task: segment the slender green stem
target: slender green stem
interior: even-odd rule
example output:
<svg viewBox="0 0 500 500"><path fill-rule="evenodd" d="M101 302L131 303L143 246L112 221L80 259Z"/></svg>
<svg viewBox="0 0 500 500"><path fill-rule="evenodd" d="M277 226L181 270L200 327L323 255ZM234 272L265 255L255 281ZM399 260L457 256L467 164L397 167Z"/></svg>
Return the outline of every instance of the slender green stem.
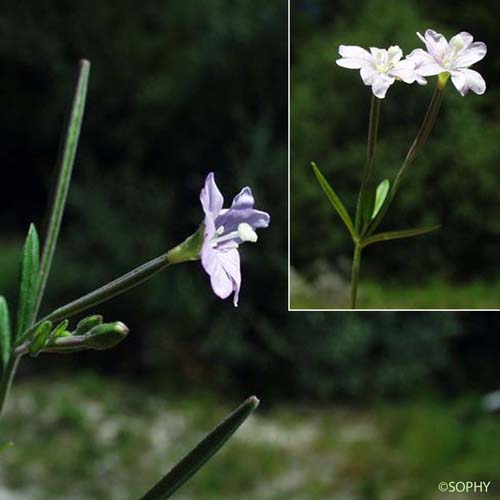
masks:
<svg viewBox="0 0 500 500"><path fill-rule="evenodd" d="M356 309L357 299L357 295L359 278L361 259L362 247L359 243L355 243L354 253L353 258L352 264L351 285L351 309Z"/></svg>
<svg viewBox="0 0 500 500"><path fill-rule="evenodd" d="M86 310L96 305L112 298L142 283L166 268L170 263L167 258L167 254L164 254L146 263L105 285L87 294L82 297L59 308L47 315L44 320L56 321L68 318L78 313Z"/></svg>
<svg viewBox="0 0 500 500"><path fill-rule="evenodd" d="M12 353L8 363L3 373L0 383L0 418L2 415L3 411L12 383L17 367L20 358L13 353Z"/></svg>
<svg viewBox="0 0 500 500"><path fill-rule="evenodd" d="M367 201L367 195L369 190L373 163L375 155L378 131L381 100L372 94L369 118L368 132L367 151L365 166L363 172L362 182L358 197L357 204L355 222L355 229L357 233L362 225L363 217L363 208Z"/></svg>
<svg viewBox="0 0 500 500"><path fill-rule="evenodd" d="M443 88L438 81L425 116L418 133L412 145L409 150L405 159L395 179L393 186L394 195L398 187L402 176L407 168L415 159L421 151L427 140L433 128L441 105L443 94Z"/></svg>
<svg viewBox="0 0 500 500"><path fill-rule="evenodd" d="M59 177L51 206L46 235L40 266L37 291L33 314L33 318L37 317L47 282L56 246L70 183L83 118L90 67L90 63L85 60L81 60L78 81L74 96L71 112L69 116L67 131L65 138L61 145L60 168Z"/></svg>
<svg viewBox="0 0 500 500"><path fill-rule="evenodd" d="M166 253L136 268L122 276L83 296L69 303L58 308L40 320L23 334L19 340L18 345L31 336L35 329L41 322L49 320L54 322L59 320L66 319L76 314L84 311L94 306L110 299L140 284L149 279L170 265L172 265Z"/></svg>
<svg viewBox="0 0 500 500"><path fill-rule="evenodd" d="M403 175L408 167L410 166L421 151L427 140L434 126L442 101L446 80L438 78L435 90L432 97L427 111L420 128L399 170L391 187L387 200L377 216L372 222L363 236L368 236L374 233L386 213L389 206L393 200L397 192Z"/></svg>
<svg viewBox="0 0 500 500"><path fill-rule="evenodd" d="M75 349L79 347L86 348L85 343L87 336L85 335L73 335L71 336L59 338L49 345L42 350L44 352L64 352L64 349ZM18 357L25 355L29 350L31 340L27 340L20 345L15 349L15 355Z"/></svg>
<svg viewBox="0 0 500 500"><path fill-rule="evenodd" d="M83 296L55 310L40 320L20 336L17 346L31 336L40 323L44 321L55 321L68 318L76 314L84 311L98 304L108 300L144 282L171 265L199 259L204 237L204 226L202 223L198 230L181 243L164 254L138 267L118 278Z"/></svg>

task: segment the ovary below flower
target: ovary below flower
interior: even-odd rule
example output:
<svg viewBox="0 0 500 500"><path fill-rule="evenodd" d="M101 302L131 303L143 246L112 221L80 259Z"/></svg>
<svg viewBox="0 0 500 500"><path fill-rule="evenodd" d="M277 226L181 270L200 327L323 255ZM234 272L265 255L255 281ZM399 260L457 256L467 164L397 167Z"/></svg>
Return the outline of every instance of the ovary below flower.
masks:
<svg viewBox="0 0 500 500"><path fill-rule="evenodd" d="M371 47L369 51L361 47L355 46L339 45L339 54L343 57L335 62L340 66L351 69L359 69L361 77L366 86L372 86L372 91L375 96L381 99L385 97L388 89L396 80L400 80L410 84L416 81L421 84L426 84L425 80L414 71L415 63L406 59L402 60L402 51L399 46L392 46L387 49L382 49Z"/></svg>
<svg viewBox="0 0 500 500"><path fill-rule="evenodd" d="M258 238L255 229L268 227L271 218L268 213L253 209L254 199L250 187L244 187L234 199L229 209L223 209L223 197L215 182L214 174L210 173L207 177L200 195L201 203L205 214L204 227L204 238L201 253L201 260L205 271L209 274L212 288L215 294L224 299L234 292L234 306L238 305L239 292L241 284L239 245L245 242L256 242Z"/></svg>
<svg viewBox="0 0 500 500"><path fill-rule="evenodd" d="M453 83L463 97L471 90L477 94L483 94L486 88L486 84L482 76L476 71L469 69L470 66L484 58L487 51L486 45L482 42L473 42L473 37L470 33L462 32L454 36L448 42L444 36L428 28L423 36L417 32L418 37L424 42L427 50L415 49L407 58L415 63L415 71L422 77L445 74L450 75Z"/></svg>

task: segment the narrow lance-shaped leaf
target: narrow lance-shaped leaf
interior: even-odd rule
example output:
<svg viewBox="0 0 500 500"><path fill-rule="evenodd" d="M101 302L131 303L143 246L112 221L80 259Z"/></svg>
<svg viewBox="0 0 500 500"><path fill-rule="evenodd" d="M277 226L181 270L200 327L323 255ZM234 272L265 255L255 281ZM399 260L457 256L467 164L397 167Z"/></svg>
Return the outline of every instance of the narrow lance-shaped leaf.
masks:
<svg viewBox="0 0 500 500"><path fill-rule="evenodd" d="M386 232L379 233L371 236L361 241L361 245L363 248L369 245L374 243L398 239L412 237L421 235L432 232L440 228L442 225L434 225L418 228Z"/></svg>
<svg viewBox="0 0 500 500"><path fill-rule="evenodd" d="M249 398L225 419L176 465L147 493L139 500L163 500L168 498L192 476L220 449L255 409L259 405L259 400L254 396Z"/></svg>
<svg viewBox="0 0 500 500"><path fill-rule="evenodd" d="M373 211L371 218L372 220L377 216L385 201L389 192L390 183L388 179L384 179L378 186L376 190L375 201Z"/></svg>
<svg viewBox="0 0 500 500"><path fill-rule="evenodd" d="M61 146L59 174L58 180L50 210L47 229L40 267L40 272L33 317L37 316L49 274L56 246L67 197L83 118L87 91L90 66L90 62L83 59L80 63L80 71L65 136Z"/></svg>
<svg viewBox="0 0 500 500"><path fill-rule="evenodd" d="M9 361L11 351L11 334L10 321L8 307L7 303L4 297L0 295L0 345L1 353L0 376Z"/></svg>
<svg viewBox="0 0 500 500"><path fill-rule="evenodd" d="M353 238L355 237L355 233L353 224L350 216L342 202L328 182L323 175L315 163L311 163L314 172L319 183L328 199L339 215L346 226L350 233Z"/></svg>
<svg viewBox="0 0 500 500"><path fill-rule="evenodd" d="M30 326L33 319L36 297L37 287L39 272L39 241L37 232L35 226L31 223L23 249L21 267L18 310L17 319L17 331L16 338Z"/></svg>

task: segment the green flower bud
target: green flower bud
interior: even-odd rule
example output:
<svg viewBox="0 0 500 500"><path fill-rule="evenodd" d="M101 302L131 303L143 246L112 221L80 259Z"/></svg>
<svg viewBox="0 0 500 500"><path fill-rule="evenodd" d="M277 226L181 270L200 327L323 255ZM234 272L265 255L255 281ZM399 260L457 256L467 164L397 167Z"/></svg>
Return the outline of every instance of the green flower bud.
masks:
<svg viewBox="0 0 500 500"><path fill-rule="evenodd" d="M112 348L125 338L129 331L126 325L121 322L116 322L112 323L106 323L93 327L86 335L85 341L84 343L86 347L98 350L102 350Z"/></svg>
<svg viewBox="0 0 500 500"><path fill-rule="evenodd" d="M76 329L74 333L76 335L81 335L85 334L90 331L94 327L103 324L103 315L93 315L84 318L78 323Z"/></svg>
<svg viewBox="0 0 500 500"><path fill-rule="evenodd" d="M28 352L32 357L36 357L45 346L47 342L52 331L52 321L43 321L37 328L34 333L28 348Z"/></svg>
<svg viewBox="0 0 500 500"><path fill-rule="evenodd" d="M68 324L69 326L69 322L68 320L64 320L51 332L50 337L51 340L61 337L69 336L71 335L67 330Z"/></svg>

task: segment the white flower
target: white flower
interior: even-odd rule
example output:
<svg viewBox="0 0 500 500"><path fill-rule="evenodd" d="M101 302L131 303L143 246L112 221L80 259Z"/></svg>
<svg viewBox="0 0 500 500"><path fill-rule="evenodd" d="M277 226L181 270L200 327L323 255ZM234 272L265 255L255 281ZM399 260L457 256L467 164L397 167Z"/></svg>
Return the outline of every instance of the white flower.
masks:
<svg viewBox="0 0 500 500"><path fill-rule="evenodd" d="M351 69L360 69L361 78L366 85L372 87L373 94L380 99L384 98L388 89L396 80L401 80L408 84L416 82L423 84L427 82L414 71L415 65L413 61L405 60L401 60L403 54L399 46L392 46L387 49L382 49L371 47L369 52L362 47L341 45L339 47L339 54L343 57L335 62L340 66Z"/></svg>
<svg viewBox="0 0 500 500"><path fill-rule="evenodd" d="M473 42L473 36L465 31L453 36L448 43L444 36L428 28L424 37L418 32L417 36L426 44L427 51L420 49L416 49L406 58L415 62L415 71L422 77L442 74L451 75L452 82L463 97L471 90L477 94L484 94L486 87L485 81L479 73L468 68L473 64L483 59L487 51L486 45L482 42Z"/></svg>

